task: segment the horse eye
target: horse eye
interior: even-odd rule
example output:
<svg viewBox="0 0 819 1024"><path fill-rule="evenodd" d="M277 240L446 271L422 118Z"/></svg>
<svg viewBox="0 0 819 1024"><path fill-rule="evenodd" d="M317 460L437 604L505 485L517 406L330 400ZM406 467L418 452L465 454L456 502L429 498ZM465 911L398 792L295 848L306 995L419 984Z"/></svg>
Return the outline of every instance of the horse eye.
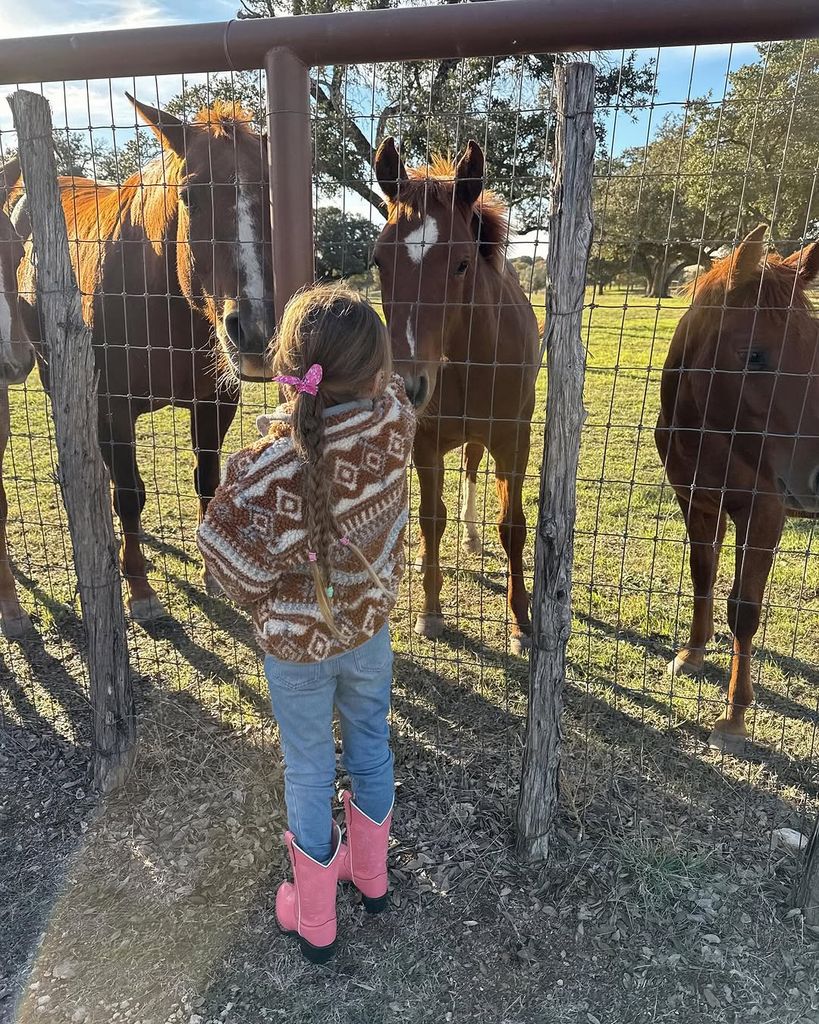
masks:
<svg viewBox="0 0 819 1024"><path fill-rule="evenodd" d="M189 212L195 211L197 207L194 190L189 186L184 186L179 189L179 199Z"/></svg>
<svg viewBox="0 0 819 1024"><path fill-rule="evenodd" d="M767 364L766 353L762 350L757 350L743 350L740 354L745 362L747 368L751 370L758 370L766 368Z"/></svg>
<svg viewBox="0 0 819 1024"><path fill-rule="evenodd" d="M456 269L455 276L463 276L467 271L469 267L469 260L463 259Z"/></svg>

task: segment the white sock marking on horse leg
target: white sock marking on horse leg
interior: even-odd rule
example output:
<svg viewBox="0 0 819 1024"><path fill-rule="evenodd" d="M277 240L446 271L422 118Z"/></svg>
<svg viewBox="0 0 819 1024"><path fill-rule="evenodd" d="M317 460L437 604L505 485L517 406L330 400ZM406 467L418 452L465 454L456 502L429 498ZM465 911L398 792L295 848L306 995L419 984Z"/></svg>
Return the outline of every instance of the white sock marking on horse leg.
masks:
<svg viewBox="0 0 819 1024"><path fill-rule="evenodd" d="M461 517L466 527L467 541L472 548L481 542L477 526L476 495L477 485L467 475L465 482L462 502Z"/></svg>

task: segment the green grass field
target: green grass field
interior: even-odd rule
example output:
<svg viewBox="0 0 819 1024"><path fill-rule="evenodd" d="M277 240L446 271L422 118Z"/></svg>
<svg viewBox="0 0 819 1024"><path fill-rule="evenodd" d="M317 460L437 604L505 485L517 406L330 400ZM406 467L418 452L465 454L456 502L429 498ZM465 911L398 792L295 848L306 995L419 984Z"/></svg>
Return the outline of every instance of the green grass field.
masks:
<svg viewBox="0 0 819 1024"><path fill-rule="evenodd" d="M749 718L754 740L743 758L721 755L707 748L709 728L724 706L729 647L724 598L730 585L731 555L724 559L717 604L717 635L703 679L669 678L665 665L686 639L692 601L683 524L653 444L660 371L684 299L651 300L621 291L588 298L584 335L587 347L586 418L578 484L573 631L564 729L563 812L557 840L570 866L578 856L612 865L612 894L603 901L612 913L670 919L695 885L750 886L734 899L737 914L779 916L787 909L768 872L772 829L783 826L807 829L817 806L816 726L819 721L819 542L809 521L793 521L785 531L768 592L755 669L758 703ZM466 864L480 874L481 900L511 900L501 882L516 791L526 706L527 662L510 653L504 596L505 568L494 524L496 507L491 469L484 461L478 481L485 550L481 557L465 556L458 545L459 458L451 457L446 484L451 519L444 542L446 633L438 643L421 640L411 632L421 595L419 577L408 574L393 622L397 654L394 708L396 767L403 815L395 853L397 898L446 904ZM131 652L145 719L136 795L118 811L124 835L136 804L149 820L186 805L178 790L186 774L228 813L230 787L221 770L252 748L268 759L275 739L253 637L244 616L203 591L194 543L196 516L187 414L169 409L139 422L139 463L149 493L143 522L153 582L172 617L149 627L130 625ZM7 461L11 546L22 602L36 622L38 637L1 647L0 720L80 746L88 740L82 638L64 511L56 487L48 405L34 378L12 395L13 439ZM254 418L274 396L255 386L245 388L242 407L225 445L228 453L255 436ZM530 532L535 525L546 381L542 373L525 501ZM297 1020L444 1020L422 1013L424 986L391 1014L303 1016ZM411 936L383 938L396 957L386 976L431 938L415 917ZM263 799L266 837L283 824L281 790L267 788ZM417 481L412 477L410 544L417 542ZM538 952L524 986L543 983L543 959ZM227 760L214 770L209 752L216 735ZM435 970L448 971L438 947L423 954ZM514 970L528 970L524 941L512 955ZM597 1020L579 1009L557 1014L554 1020ZM274 875L281 869L281 853L264 840ZM493 956L489 930L485 941L474 961ZM479 917L476 898L456 914ZM173 728L156 726L171 705ZM363 1008L368 995L347 987ZM710 998L689 1019L713 1008ZM748 979L747 1006L757 998ZM533 565L532 533L525 564ZM424 846L424 829L437 838Z"/></svg>
<svg viewBox="0 0 819 1024"><path fill-rule="evenodd" d="M601 710L608 706L645 729L699 742L724 703L723 677L728 661L724 597L730 584L731 552L726 548L717 607L718 636L704 680L668 679L665 664L686 638L691 605L684 530L676 502L663 477L652 435L658 404L659 375L669 338L686 300L651 300L614 290L589 301L584 336L588 353L585 424L578 487L571 683ZM193 538L196 522L187 413L167 410L140 420L138 458L148 493L144 524L154 583L173 621L131 631L136 671L165 688L190 690L205 709L234 724L256 723L264 703L255 648L241 615L203 593ZM494 525L496 506L491 467L485 459L478 481L485 555L471 558L460 551L457 519L461 481L456 453L448 464L447 485L450 525L443 545L447 571L443 597L450 628L443 641L433 645L413 637L411 627L420 598L420 580L408 578L394 623L398 650L436 671L444 666L463 682L475 683L491 702L510 702L520 714L526 665L508 654L503 560ZM78 613L64 513L54 479L54 456L47 403L34 378L12 395L13 440L7 457L11 544L23 602L38 623L44 651L60 663L66 679L80 676ZM816 723L816 665L819 660L819 561L812 523L795 520L786 528L769 591L756 668L759 702L751 721L755 739L791 760L811 759ZM37 715L69 735L75 719L67 705L72 698L44 685L13 644L5 655L21 687L16 696L3 696L6 713ZM525 504L530 531L536 517L546 374L541 374ZM263 387L245 388L243 405L225 444L229 452L255 436L254 417L266 405ZM418 527L412 524L409 543L416 544ZM526 565L531 572L533 549L529 543ZM411 491L415 506L418 485L413 476Z"/></svg>

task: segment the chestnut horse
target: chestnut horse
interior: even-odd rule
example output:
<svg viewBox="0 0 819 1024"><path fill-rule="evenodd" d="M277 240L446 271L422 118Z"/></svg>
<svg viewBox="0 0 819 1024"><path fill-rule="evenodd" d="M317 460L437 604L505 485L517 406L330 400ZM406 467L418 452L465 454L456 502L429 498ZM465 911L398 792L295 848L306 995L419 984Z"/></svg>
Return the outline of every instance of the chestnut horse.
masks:
<svg viewBox="0 0 819 1024"><path fill-rule="evenodd" d="M191 124L128 97L161 142L163 154L120 186L104 186L82 179L63 179L61 186L72 259L83 299L84 316L91 329L99 381L99 427L102 452L114 482L114 504L123 529L122 566L129 590L129 607L133 619L148 621L165 613L148 580L140 540L140 516L146 499L135 456L135 421L139 416L171 404L189 408L195 461L194 480L202 516L218 484L220 448L238 407L239 379L264 379L268 373L265 353L274 330L266 141L252 130L249 116L230 104L216 104L200 112ZM37 317L34 262L28 258L21 263L18 282L27 331L36 348L44 387L48 388L48 339L42 337Z"/></svg>
<svg viewBox="0 0 819 1024"><path fill-rule="evenodd" d="M443 500L444 454L464 445L467 475L463 517L467 525L467 551L479 548L475 509L476 472L485 447L494 458L500 508L499 535L508 559L508 604L512 618L512 648L519 651L530 643L529 605L522 565L526 529L521 492L528 461L535 383L540 361L537 323L532 307L504 254L509 228L501 200L484 190L484 157L479 145L470 141L457 165L441 158L408 173L391 137L381 144L374 164L378 182L388 201L389 218L375 246L374 262L379 269L382 299L396 366L420 415L413 456L420 483L421 564L423 569L424 603L414 630L427 638L440 636L444 623L440 601L442 580L438 553L448 514Z"/></svg>
<svg viewBox="0 0 819 1024"><path fill-rule="evenodd" d="M6 528L8 507L3 481L3 461L10 434L9 385L23 383L34 366L34 351L25 334L20 313L16 285L17 270L23 254L23 245L4 209L11 190L20 176L19 161L15 158L0 168L0 630L5 636L18 637L26 634L31 628L30 620L19 604L7 554Z"/></svg>
<svg viewBox="0 0 819 1024"><path fill-rule="evenodd" d="M655 434L657 447L683 513L689 538L694 610L689 642L668 667L671 672L700 670L706 647L713 635L713 589L728 516L736 526L736 555L733 587L728 600L728 620L734 639L726 713L715 723L710 742L721 749L740 748L747 734L745 714L754 697L751 675L752 641L759 624L764 591L786 516L819 517L819 325L805 291L819 277L819 243L813 243L786 259L766 250L762 225L693 285L693 303L677 325L662 375L660 413Z"/></svg>

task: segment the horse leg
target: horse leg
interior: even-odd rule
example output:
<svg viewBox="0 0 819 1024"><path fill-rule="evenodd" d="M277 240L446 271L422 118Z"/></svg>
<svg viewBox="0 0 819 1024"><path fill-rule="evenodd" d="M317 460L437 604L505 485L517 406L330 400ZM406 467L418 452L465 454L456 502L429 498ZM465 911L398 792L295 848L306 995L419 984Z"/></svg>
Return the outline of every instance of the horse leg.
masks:
<svg viewBox="0 0 819 1024"><path fill-rule="evenodd" d="M199 524L203 521L208 505L220 482L220 453L225 436L236 415L238 399L238 390L217 392L213 400L194 402L191 409L191 437L194 454L194 484L199 500ZM203 580L206 592L211 595L219 595L223 590L212 576L204 569Z"/></svg>
<svg viewBox="0 0 819 1024"><path fill-rule="evenodd" d="M522 490L528 461L530 436L528 423L519 425L514 445L491 451L496 464L496 485L500 506L498 525L500 540L508 559L507 584L507 604L513 618L511 639L513 652L519 654L531 647L531 626L529 616L529 598L523 577L523 554L526 537L526 524L522 500Z"/></svg>
<svg viewBox="0 0 819 1024"><path fill-rule="evenodd" d="M703 667L706 648L713 636L713 591L721 548L727 525L727 516L722 509L692 507L689 501L677 495L682 509L690 542L689 563L694 595L694 607L688 643L667 666L671 676L683 672L698 674Z"/></svg>
<svg viewBox="0 0 819 1024"><path fill-rule="evenodd" d="M465 526L465 535L462 545L464 552L469 555L477 555L482 552L483 546L477 526L476 498L477 484L477 474L484 451L483 444L471 442L465 445L463 449L462 463L465 477L461 511L461 518Z"/></svg>
<svg viewBox="0 0 819 1024"><path fill-rule="evenodd" d="M762 500L757 496L753 506L732 517L736 526L736 553L734 583L728 599L728 622L734 637L726 713L715 723L709 743L720 750L741 749L748 734L744 714L755 698L751 676L752 642L759 626L761 607L768 578L784 523L784 508L777 500Z"/></svg>
<svg viewBox="0 0 819 1024"><path fill-rule="evenodd" d="M442 496L443 488L443 454L438 450L435 439L416 439L414 458L419 479L420 495L419 521L422 538L422 553L424 601L423 610L418 614L414 628L417 634L429 638L438 638L443 630L444 622L440 602L440 595L443 579L439 563L441 539L446 526L447 512Z"/></svg>
<svg viewBox="0 0 819 1024"><path fill-rule="evenodd" d="M114 491L114 509L122 523L123 539L121 554L121 565L129 593L128 606L131 617L136 621L149 622L168 615L148 580L146 565L140 542L140 517L145 504L146 492L136 464L134 420L131 410L126 408L115 407L110 416L104 414L100 419L100 439L102 455L111 475Z"/></svg>
<svg viewBox="0 0 819 1024"><path fill-rule="evenodd" d="M31 632L33 628L30 618L20 605L8 556L6 530L8 510L7 501L3 480L3 461L10 434L10 421L8 388L0 387L0 632L8 638L20 638Z"/></svg>

